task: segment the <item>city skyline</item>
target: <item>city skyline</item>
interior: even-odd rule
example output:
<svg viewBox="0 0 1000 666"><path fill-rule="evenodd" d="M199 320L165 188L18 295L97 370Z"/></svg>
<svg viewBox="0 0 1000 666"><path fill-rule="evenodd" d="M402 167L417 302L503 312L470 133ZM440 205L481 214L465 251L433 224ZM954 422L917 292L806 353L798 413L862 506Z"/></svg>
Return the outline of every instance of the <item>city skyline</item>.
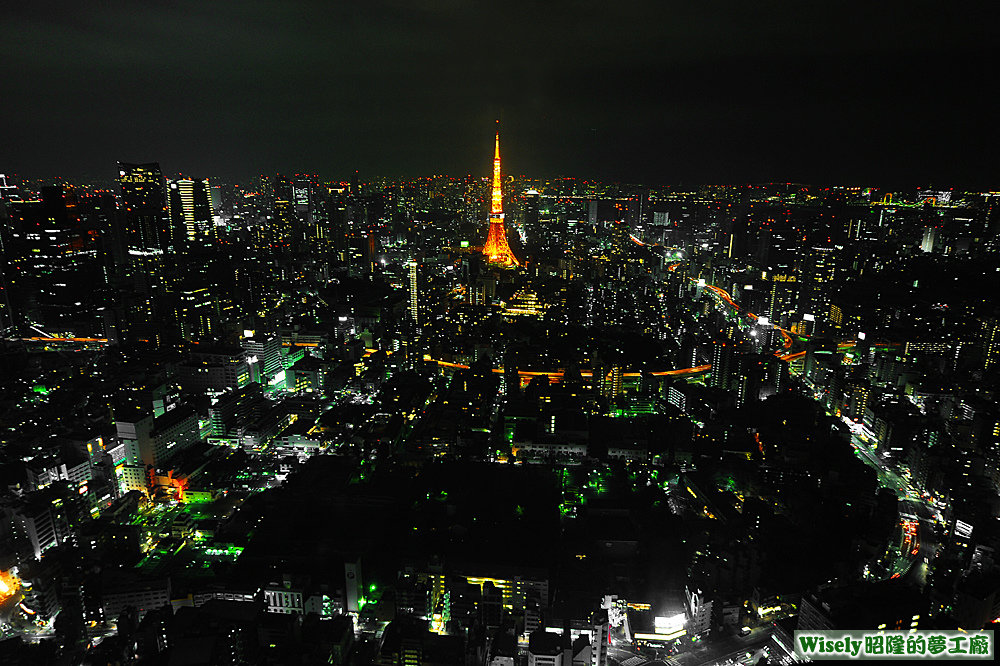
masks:
<svg viewBox="0 0 1000 666"><path fill-rule="evenodd" d="M595 2L541 7L516 3L503 12L460 2L383 2L354 6L246 4L238 15L215 4L60 6L43 14L32 4L17 3L5 18L9 36L0 53L31 94L18 95L10 106L4 172L36 177L101 177L115 161L169 163L168 171L238 179L264 172L319 173L322 178L347 180L357 169L365 177L489 173L483 156L494 117L502 118L511 174L654 184L785 181L853 185L995 189L987 155L991 117L980 92L998 53L989 15L959 8L945 13L873 8L830 15L822 8L782 2L753 6L724 2L710 7L684 8L637 2L613 8Z"/></svg>
<svg viewBox="0 0 1000 666"><path fill-rule="evenodd" d="M0 190L0 421L0 654L31 663L159 663L190 652L204 663L320 663L520 666L556 654L560 666L705 666L727 660L792 664L792 632L830 627L876 630L889 626L936 632L992 626L1000 578L991 556L1000 545L995 512L1000 485L1000 414L995 367L1000 361L1000 194L812 187L786 183L682 189L506 178L497 133L492 135L493 177L420 178L398 183L322 182L313 176L264 175L244 188L228 182L165 178L160 162L119 163L112 188L14 182Z"/></svg>
<svg viewBox="0 0 1000 666"><path fill-rule="evenodd" d="M814 651L843 653L820 632L851 632L850 651L862 655L992 656L1000 609L1000 193L988 91L999 52L992 10L723 1L681 7L661 2L406 0L320 1L34 3L18 0L1 18L8 93L0 171L0 653L2 664L277 664L365 666L794 666Z"/></svg>

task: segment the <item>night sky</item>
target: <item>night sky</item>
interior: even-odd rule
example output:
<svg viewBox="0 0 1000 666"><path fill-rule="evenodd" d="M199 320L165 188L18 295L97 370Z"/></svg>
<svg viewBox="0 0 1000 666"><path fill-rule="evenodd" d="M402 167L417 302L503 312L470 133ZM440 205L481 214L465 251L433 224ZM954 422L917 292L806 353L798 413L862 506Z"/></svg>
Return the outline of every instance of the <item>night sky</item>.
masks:
<svg viewBox="0 0 1000 666"><path fill-rule="evenodd" d="M0 55L4 71L0 171L28 177L115 177L115 161L160 161L164 173L241 178L264 172L313 173L328 178L425 175L439 173L489 175L494 118L501 118L505 172L541 177L561 175L652 184L762 181L999 189L996 92L998 9L955 9L950 3L712 2L675 2L414 0L177 2L166 0L43 2L6 0L0 14Z"/></svg>

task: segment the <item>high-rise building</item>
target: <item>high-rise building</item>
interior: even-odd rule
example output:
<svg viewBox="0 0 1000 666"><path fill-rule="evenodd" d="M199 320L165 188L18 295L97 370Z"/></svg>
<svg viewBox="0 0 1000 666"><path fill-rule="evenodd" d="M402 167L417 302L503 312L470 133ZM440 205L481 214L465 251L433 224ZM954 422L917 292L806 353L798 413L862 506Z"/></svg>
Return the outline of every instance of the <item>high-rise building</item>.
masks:
<svg viewBox="0 0 1000 666"><path fill-rule="evenodd" d="M290 247L293 237L295 213L294 193L292 183L286 178L278 174L274 180L274 201L273 218L270 224L270 245L273 250L284 250Z"/></svg>
<svg viewBox="0 0 1000 666"><path fill-rule="evenodd" d="M529 229L534 229L538 226L539 218L540 192L534 189L529 189L524 194L523 219L524 225Z"/></svg>
<svg viewBox="0 0 1000 666"><path fill-rule="evenodd" d="M608 662L608 652L610 644L610 627L607 610L603 609L594 613L591 619L592 631L592 637L590 660L590 666L605 666Z"/></svg>
<svg viewBox="0 0 1000 666"><path fill-rule="evenodd" d="M180 239L174 237L167 209L164 181L158 163L140 164L119 163L119 180L122 190L122 208L114 216L111 238L111 253L115 262L109 269L109 281L118 288L117 301L109 314L106 328L108 337L117 341L136 339L160 339L162 322L157 321L158 299L163 297L164 254L172 251Z"/></svg>
<svg viewBox="0 0 1000 666"><path fill-rule="evenodd" d="M799 283L796 275L791 271L783 271L777 272L767 271L763 274L765 279L770 281L769 285L765 284L769 289L765 299L764 311L771 322L782 323L782 317L789 315L794 312L798 293Z"/></svg>
<svg viewBox="0 0 1000 666"><path fill-rule="evenodd" d="M686 601L685 610L687 617L687 634L693 636L700 636L712 630L713 626L713 616L716 609L715 601L709 598L699 589L692 590L685 586L685 593Z"/></svg>
<svg viewBox="0 0 1000 666"><path fill-rule="evenodd" d="M311 208L311 184L308 178L302 177L297 177L291 184L293 209L296 215L300 219L305 219L309 215Z"/></svg>
<svg viewBox="0 0 1000 666"><path fill-rule="evenodd" d="M88 233L81 220L81 203L74 188L68 184L41 188L41 201L18 201L10 203L10 219L0 240L4 250L4 274L6 285L3 310L10 304L9 323L23 329L28 326L41 327L52 333L70 333L84 337L97 333L100 327L87 314L94 301L95 294L106 282L98 261L95 234Z"/></svg>
<svg viewBox="0 0 1000 666"><path fill-rule="evenodd" d="M247 352L249 365L254 369L252 380L265 385L278 373L282 370L281 341L280 337L273 333L263 333L248 331L251 335L242 338L241 345Z"/></svg>
<svg viewBox="0 0 1000 666"><path fill-rule="evenodd" d="M845 386L843 411L845 415L857 423L861 422L864 419L865 413L873 396L872 388L867 376L856 375L849 378Z"/></svg>
<svg viewBox="0 0 1000 666"><path fill-rule="evenodd" d="M933 226L929 226L924 228L923 238L921 244L921 252L928 253L933 252L935 246L937 228Z"/></svg>
<svg viewBox="0 0 1000 666"><path fill-rule="evenodd" d="M217 297L208 286L198 284L186 283L171 291L173 298L173 311L175 322L180 330L180 337L185 340L202 341L213 339L213 335L217 335L221 323Z"/></svg>
<svg viewBox="0 0 1000 666"><path fill-rule="evenodd" d="M992 317L987 319L982 320L980 335L982 341L983 357L983 370L995 369L1000 366L1000 317Z"/></svg>
<svg viewBox="0 0 1000 666"><path fill-rule="evenodd" d="M736 361L736 343L729 340L714 340L712 346L712 368L707 382L710 387L726 390L730 389Z"/></svg>
<svg viewBox="0 0 1000 666"><path fill-rule="evenodd" d="M131 253L163 252L172 248L175 241L171 232L164 188L164 180L158 163L132 164L119 162L119 178L125 210L124 223L120 230L120 236L125 249Z"/></svg>
<svg viewBox="0 0 1000 666"><path fill-rule="evenodd" d="M802 280L800 287L800 310L806 314L811 314L817 317L826 316L829 312L830 294L836 274L836 248L832 246L814 246L805 253L801 267Z"/></svg>
<svg viewBox="0 0 1000 666"><path fill-rule="evenodd" d="M10 239L5 237L6 225L0 225L0 336L6 337L11 336L22 322L20 315L20 310L15 308L15 300L11 298L12 289L15 283L12 279L8 278L8 274L12 274L16 269L16 264L8 259L8 252L6 248L10 243Z"/></svg>
<svg viewBox="0 0 1000 666"><path fill-rule="evenodd" d="M219 397L209 408L210 433L214 436L221 437L233 434L239 435L241 431L255 422L269 410L268 402L263 395L261 384L252 381L245 386L227 392Z"/></svg>
<svg viewBox="0 0 1000 666"><path fill-rule="evenodd" d="M68 513L54 490L42 490L0 505L0 521L11 528L14 543L27 545L25 555L29 554L37 560L41 559L44 552L50 548L59 546L71 538L73 533L69 526Z"/></svg>
<svg viewBox="0 0 1000 666"><path fill-rule="evenodd" d="M607 379L607 368L604 362L599 358L595 358L592 362L592 376L591 389L601 395L607 395L608 388Z"/></svg>
<svg viewBox="0 0 1000 666"><path fill-rule="evenodd" d="M501 173L500 168L499 138L498 132L496 136L491 201L491 210L489 216L490 223L487 240L482 252L491 263L499 264L509 267L514 267L520 265L510 248L507 240L502 203Z"/></svg>
<svg viewBox="0 0 1000 666"><path fill-rule="evenodd" d="M984 244L988 252L997 253L1000 249L1000 193L990 193L985 195L984 208Z"/></svg>
<svg viewBox="0 0 1000 666"><path fill-rule="evenodd" d="M153 410L147 407L125 402L114 407L113 414L118 438L125 446L125 464L132 466L159 466L197 441L200 433L198 415L193 408L186 406L176 408L159 417L155 417Z"/></svg>
<svg viewBox="0 0 1000 666"><path fill-rule="evenodd" d="M258 215L269 215L273 209L274 203L274 176L260 175L257 182L257 199L256 206Z"/></svg>
<svg viewBox="0 0 1000 666"><path fill-rule="evenodd" d="M619 398L624 391L624 387L623 378L624 378L623 367L620 363L616 363L612 368L611 397L614 400Z"/></svg>
<svg viewBox="0 0 1000 666"><path fill-rule="evenodd" d="M219 393L242 388L252 382L247 352L241 347L210 347L200 345L197 352L191 353L188 361L178 367L178 382L182 391L189 394Z"/></svg>
<svg viewBox="0 0 1000 666"><path fill-rule="evenodd" d="M418 303L418 272L417 274L418 265L416 261L412 261L407 264L409 273L409 316L415 327L419 322Z"/></svg>
<svg viewBox="0 0 1000 666"><path fill-rule="evenodd" d="M781 362L772 355L762 354L744 353L738 355L733 380L737 406L757 402L766 397L765 392L767 385L770 366Z"/></svg>
<svg viewBox="0 0 1000 666"><path fill-rule="evenodd" d="M15 200L20 198L17 185L14 184L14 178L9 178L4 174L0 174L0 201L4 201Z"/></svg>
<svg viewBox="0 0 1000 666"><path fill-rule="evenodd" d="M195 180L183 178L168 181L168 211L171 229L176 240L182 239L188 244L210 245L215 239L215 230L211 197L211 190L208 179Z"/></svg>

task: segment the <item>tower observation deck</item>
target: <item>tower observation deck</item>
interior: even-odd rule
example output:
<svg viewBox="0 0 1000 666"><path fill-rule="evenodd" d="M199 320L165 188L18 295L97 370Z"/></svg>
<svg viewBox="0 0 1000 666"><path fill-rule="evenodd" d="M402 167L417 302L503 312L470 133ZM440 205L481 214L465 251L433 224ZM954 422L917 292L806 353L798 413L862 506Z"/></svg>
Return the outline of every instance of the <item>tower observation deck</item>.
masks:
<svg viewBox="0 0 1000 666"><path fill-rule="evenodd" d="M489 216L489 228L487 240L482 252L490 263L499 264L509 267L520 266L519 262L512 252L507 241L502 202L499 142L499 132L496 137L491 200L491 210Z"/></svg>

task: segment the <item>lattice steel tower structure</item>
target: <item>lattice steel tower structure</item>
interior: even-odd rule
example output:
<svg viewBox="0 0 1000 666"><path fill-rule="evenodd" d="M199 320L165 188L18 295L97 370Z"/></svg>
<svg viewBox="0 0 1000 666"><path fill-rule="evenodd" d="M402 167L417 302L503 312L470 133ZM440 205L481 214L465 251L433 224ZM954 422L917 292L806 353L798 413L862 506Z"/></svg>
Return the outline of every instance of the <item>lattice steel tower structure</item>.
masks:
<svg viewBox="0 0 1000 666"><path fill-rule="evenodd" d="M515 267L520 265L510 248L507 241L502 202L499 142L499 133L497 132L496 139L492 186L491 209L489 217L489 228L487 240L483 250L484 255L490 263L501 264L508 267Z"/></svg>

